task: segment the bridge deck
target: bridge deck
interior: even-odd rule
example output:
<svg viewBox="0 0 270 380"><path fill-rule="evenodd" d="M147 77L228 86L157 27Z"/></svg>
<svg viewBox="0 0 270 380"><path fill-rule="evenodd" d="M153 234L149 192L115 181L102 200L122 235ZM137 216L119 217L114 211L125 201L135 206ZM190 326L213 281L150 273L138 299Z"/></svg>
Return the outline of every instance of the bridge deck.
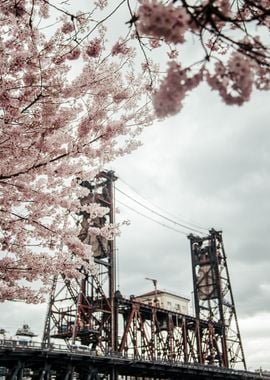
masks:
<svg viewBox="0 0 270 380"><path fill-rule="evenodd" d="M198 364L194 364L178 363L166 361L150 361L115 355L96 356L89 352L71 352L64 346L57 346L52 349L42 349L41 344L35 343L29 344L26 346L20 346L17 341L7 341L0 341L0 367L7 368L9 374L5 379L25 379L16 375L22 368L27 369L33 374L32 379L44 379L44 372L54 373L56 379L73 378L66 375L71 371L77 374L77 379L100 379L98 375L95 377L94 373L98 374L109 375L112 373L125 376L149 377L159 379L163 379L208 380L212 379L251 380L270 380L270 377L257 373L210 366L205 366ZM29 380L29 373L27 377Z"/></svg>

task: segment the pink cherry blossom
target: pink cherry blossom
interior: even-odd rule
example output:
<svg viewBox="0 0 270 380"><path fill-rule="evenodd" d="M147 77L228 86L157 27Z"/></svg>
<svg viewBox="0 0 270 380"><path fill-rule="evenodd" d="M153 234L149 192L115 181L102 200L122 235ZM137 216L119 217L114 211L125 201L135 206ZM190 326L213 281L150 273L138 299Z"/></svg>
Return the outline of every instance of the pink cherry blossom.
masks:
<svg viewBox="0 0 270 380"><path fill-rule="evenodd" d="M158 90L153 96L153 102L156 114L158 118L163 118L169 115L173 115L179 112L182 106L182 102L185 97L187 92L195 87L199 84L202 79L202 73L199 73L193 76L189 77L187 71L182 69L174 60L169 64L169 68L167 72L167 76L163 80Z"/></svg>
<svg viewBox="0 0 270 380"><path fill-rule="evenodd" d="M89 43L89 44L86 49L86 54L90 57L96 58L100 55L102 47L101 44L101 40L97 38L93 40Z"/></svg>
<svg viewBox="0 0 270 380"><path fill-rule="evenodd" d="M105 223L87 234L99 234L104 240L111 239L119 231L117 226L108 224L108 208L99 205L80 184L83 180L92 181L105 163L129 152L139 145L136 138L143 125L149 124L152 118L145 88L149 80L140 75L134 77L132 55L126 54L124 63L108 54L110 47L105 51L106 40L104 31L101 27L92 35L84 39L87 28L87 16L74 16L72 21L66 16L60 17L57 28L43 34L40 28L40 17L48 17L48 7L40 0L35 1L30 24L29 19L33 3L29 0L24 0L15 13L12 1L0 3L0 47L2 54L0 65L1 78L0 103L1 107L0 152L0 221L1 225L0 236L1 249L0 256L0 301L11 300L23 300L27 302L42 302L51 284L51 278L60 272L68 278L80 277L79 267L83 266L91 273L96 273L91 244L82 241L79 237L82 213L87 213L89 226L96 218L104 219ZM124 55L126 47L122 46ZM126 140L121 137L127 135Z"/></svg>
<svg viewBox="0 0 270 380"><path fill-rule="evenodd" d="M251 93L254 74L251 62L240 53L233 53L230 58L226 66L221 63L216 63L215 68L215 72L213 75L207 74L207 79L208 83L213 90L217 90L222 98L223 98L224 102L230 105L232 104L241 105L250 98Z"/></svg>
<svg viewBox="0 0 270 380"><path fill-rule="evenodd" d="M188 28L190 19L186 11L183 7L176 7L172 5L163 5L162 3L155 0L143 0L141 5L138 10L138 20L137 25L139 33L159 38L163 37L166 42L179 43L184 43L184 35Z"/></svg>
<svg viewBox="0 0 270 380"><path fill-rule="evenodd" d="M111 51L113 56L116 55L127 55L130 51L131 49L128 47L127 46L123 40L118 40L113 46Z"/></svg>
<svg viewBox="0 0 270 380"><path fill-rule="evenodd" d="M74 60L78 59L81 53L79 48L76 48L72 49L70 53L67 54L67 59L70 60Z"/></svg>
<svg viewBox="0 0 270 380"><path fill-rule="evenodd" d="M270 27L269 4L266 0L258 2L252 1L239 3L237 7L229 0L203 0L195 3L181 2L166 3L159 0L140 0L140 5L133 21L137 32L137 36L150 51L153 47L158 48L169 44L170 51L176 53L169 53L169 58L176 60L182 66L182 55L177 56L179 49L178 45L186 42L187 37L192 36L192 40L198 42L202 48L202 57L191 65L202 69L205 73L204 77L211 88L217 90L226 104L236 104L240 105L249 100L253 89L253 84L259 89L269 89L269 78L264 80L263 72L268 74L270 63L269 48L266 41L264 27ZM158 115L163 117L167 114L174 114L180 111L182 104L182 98L186 93L185 89L178 93L178 98L171 94L169 88L164 82L153 98L155 108ZM214 64L220 60L226 69L221 77L218 72L220 65ZM171 85L174 94L176 88ZM168 71L167 84L170 76ZM190 70L187 65L186 70Z"/></svg>
<svg viewBox="0 0 270 380"><path fill-rule="evenodd" d="M95 2L94 2L96 6L97 6L101 9L104 9L108 4L108 0L95 0Z"/></svg>
<svg viewBox="0 0 270 380"><path fill-rule="evenodd" d="M74 25L70 22L65 22L62 27L62 29L61 29L63 33L68 34L66 33L70 33L74 31Z"/></svg>

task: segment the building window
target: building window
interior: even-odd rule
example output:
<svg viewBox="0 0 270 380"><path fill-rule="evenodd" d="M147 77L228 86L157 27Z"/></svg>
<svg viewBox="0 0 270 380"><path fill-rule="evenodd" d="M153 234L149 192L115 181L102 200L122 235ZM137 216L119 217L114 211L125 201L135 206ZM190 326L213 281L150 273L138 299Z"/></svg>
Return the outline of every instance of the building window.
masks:
<svg viewBox="0 0 270 380"><path fill-rule="evenodd" d="M178 312L182 311L181 310L181 305L180 304L176 304L175 307Z"/></svg>

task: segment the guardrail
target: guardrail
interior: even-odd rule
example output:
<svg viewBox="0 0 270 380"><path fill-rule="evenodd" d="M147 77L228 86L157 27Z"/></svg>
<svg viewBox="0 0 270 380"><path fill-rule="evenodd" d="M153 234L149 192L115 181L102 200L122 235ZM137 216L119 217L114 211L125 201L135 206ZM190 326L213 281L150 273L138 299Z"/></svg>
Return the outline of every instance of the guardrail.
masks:
<svg viewBox="0 0 270 380"><path fill-rule="evenodd" d="M37 342L29 340L11 339L1 339L0 342L0 347L7 348L29 349L39 349L37 350L44 349L44 348L41 342ZM53 342L47 349L53 350L55 349L58 351L70 351L66 345L54 344Z"/></svg>
<svg viewBox="0 0 270 380"><path fill-rule="evenodd" d="M139 362L144 363L149 363L149 360L141 358L137 358L132 355L123 355L119 352L101 353L88 349L88 346L73 345L69 347L66 345L52 343L46 348L42 343L29 340L11 339L0 339L0 349L9 349L21 351L38 350L63 353L69 352L73 354L92 356L103 358L114 358L131 361L135 363ZM214 372L220 372L228 374L234 374L238 373L241 374L245 373L246 377L252 379L254 375L257 377L268 378L270 379L270 373L267 371L255 371L253 372L220 367L214 366L204 365L197 363L171 362L173 361L162 359L157 359L150 362L157 365L165 365L177 367L181 367L199 369L203 371Z"/></svg>

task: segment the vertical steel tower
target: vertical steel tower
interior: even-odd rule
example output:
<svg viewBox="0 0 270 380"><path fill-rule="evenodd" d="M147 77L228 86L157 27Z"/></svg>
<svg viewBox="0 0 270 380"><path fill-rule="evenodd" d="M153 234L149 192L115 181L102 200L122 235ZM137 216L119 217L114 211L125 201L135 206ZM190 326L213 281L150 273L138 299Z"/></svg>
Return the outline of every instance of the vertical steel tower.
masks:
<svg viewBox="0 0 270 380"><path fill-rule="evenodd" d="M208 329L201 331L201 345L200 349L203 363L208 364L215 364L220 366L229 368L240 367L246 369L246 365L237 318L228 269L222 236L222 232L211 229L206 237L200 237L190 234L188 237L190 241L192 264L194 295L196 319L205 320L208 324Z"/></svg>
<svg viewBox="0 0 270 380"><path fill-rule="evenodd" d="M96 274L88 273L84 267L78 268L82 275L82 280L67 279L63 273L54 278L48 306L43 338L43 343L46 348L50 343L50 338L64 339L69 347L77 344L86 345L95 352L105 353L116 350L117 322L115 307L115 251L114 240L108 240L99 235L89 235L89 214L85 211L80 214L80 230L79 237L82 242L92 246L94 260L97 267ZM103 217L98 216L91 221L91 227L104 227L114 223L114 181L117 179L113 171L103 171L97 175L93 181L84 181L80 184L89 190L88 195L81 199L81 205L96 203L109 209L108 214Z"/></svg>

